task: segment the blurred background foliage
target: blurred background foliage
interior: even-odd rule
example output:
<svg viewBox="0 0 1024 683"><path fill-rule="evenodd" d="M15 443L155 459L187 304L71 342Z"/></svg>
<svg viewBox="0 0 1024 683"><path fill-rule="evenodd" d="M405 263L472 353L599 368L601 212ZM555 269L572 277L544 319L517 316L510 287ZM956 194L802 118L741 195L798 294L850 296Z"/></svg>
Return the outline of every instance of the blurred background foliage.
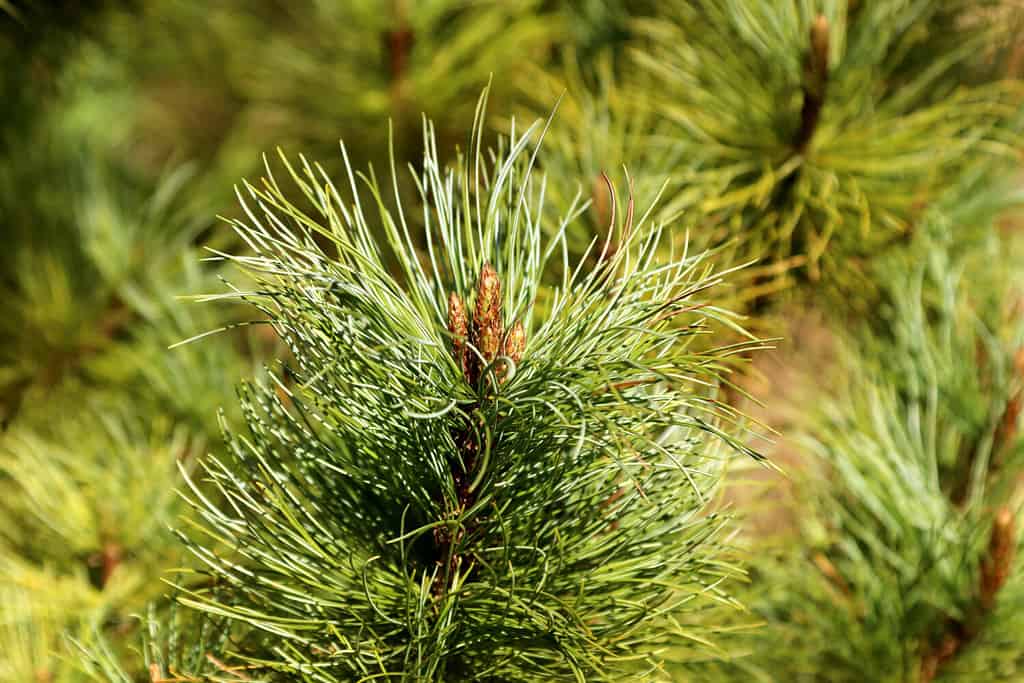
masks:
<svg viewBox="0 0 1024 683"><path fill-rule="evenodd" d="M223 290L218 252L241 247L215 217L237 213L233 187L280 147L340 170L342 137L356 168L420 163L424 114L435 120L442 157L465 147L479 92L490 81L492 130L556 113L538 160L547 177L548 230L577 197L588 208L569 236L570 249L581 255L629 205L671 226L674 244L715 250L720 268L744 264L723 304L747 315L747 326L766 336L784 336L777 357L813 356L828 368L796 390L756 363L722 398L749 407L748 392L769 407L753 412L782 433L779 459L794 473L786 485L753 472L759 495L741 471L723 499L748 518L769 519L770 534L737 542L751 568L749 585L736 591L751 611L730 617L737 651L710 662L680 664L671 676L704 680L979 680L1024 678L1022 552L993 605L977 608L985 553L1002 510L1020 510L1021 282L1019 222L1024 8L1015 0L349 0L103 0L79 1L0 0L0 149L0 422L0 681L148 680L150 669L201 672L212 680L240 680L203 645L228 638L221 624L172 610L165 580L185 559L168 527L188 511L175 492L198 459L221 448L221 425L239 421L235 385L284 351L279 341L233 304L195 302L196 295ZM188 648L166 638L182 624L202 636ZM808 336L792 323L809 312L819 321ZM610 197L601 172L632 193ZM400 188L414 204L415 187Z"/></svg>

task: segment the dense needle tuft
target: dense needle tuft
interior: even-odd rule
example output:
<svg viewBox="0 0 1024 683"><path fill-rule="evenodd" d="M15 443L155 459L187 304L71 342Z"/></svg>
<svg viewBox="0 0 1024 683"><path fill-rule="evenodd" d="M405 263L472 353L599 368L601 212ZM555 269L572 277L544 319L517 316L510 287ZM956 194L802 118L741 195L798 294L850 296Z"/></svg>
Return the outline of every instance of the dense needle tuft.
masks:
<svg viewBox="0 0 1024 683"><path fill-rule="evenodd" d="M230 458L209 460L204 471L221 494L213 500L192 489L206 541L182 535L215 581L182 601L282 642L262 663L290 676L316 670L318 682L386 677L413 680L642 680L659 667L670 643L674 654L700 648L707 638L689 617L730 600L723 587L737 572L722 556L725 518L705 509L732 451L753 455L730 436L733 414L714 399L714 388L734 353L747 352L756 340L717 349L707 342L706 318L730 319L708 299L719 280L701 253L672 254L665 246L663 226L639 221L601 265L569 264L563 232L544 236L544 180L531 174L539 124L503 142L485 159L476 130L469 155L446 169L438 162L430 124L426 124L426 156L415 181L421 192L422 232L412 229L392 174L397 213L387 208L376 180L349 172L344 195L319 166L283 164L310 207L297 205L272 177L240 194L247 219L233 225L254 253L231 257L257 284L242 297L260 308L291 348L288 381L242 390L248 433L229 433ZM385 238L373 234L360 203L363 192L377 201ZM561 222L575 222L583 209L571 205Z"/></svg>

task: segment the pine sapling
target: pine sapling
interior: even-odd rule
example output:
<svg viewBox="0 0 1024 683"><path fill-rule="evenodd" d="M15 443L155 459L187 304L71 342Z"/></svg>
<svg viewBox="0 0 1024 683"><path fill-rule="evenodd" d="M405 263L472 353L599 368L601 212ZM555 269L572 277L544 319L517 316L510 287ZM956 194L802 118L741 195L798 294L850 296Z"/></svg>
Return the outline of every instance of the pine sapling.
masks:
<svg viewBox="0 0 1024 683"><path fill-rule="evenodd" d="M577 264L570 262L564 236L583 209L560 205L562 229L545 240L544 180L532 174L538 124L485 152L479 125L466 155L444 169L427 123L425 157L414 179L421 192L418 225L403 205L394 168L390 182L396 209L388 208L376 176L347 173L344 193L316 165L282 163L309 207L295 204L269 171L266 180L239 193L247 219L233 224L252 252L230 256L257 284L237 295L260 308L290 349L293 359L280 379L241 390L248 432L228 431L229 457L207 459L205 471L217 499L192 478L190 498L197 511L196 533L182 536L210 579L181 581L181 603L232 623L248 637L244 645L214 655L231 667L245 662L248 674L343 681L378 677L399 680L645 680L663 671L664 659L692 657L716 622L712 607L732 604L724 585L738 570L723 553L725 518L707 507L731 451L754 456L732 433L735 414L714 399L714 388L735 354L759 343L694 346L708 319L731 319L708 298L719 281L706 254L664 250L665 228L627 211L615 250L597 238ZM374 232L364 207L368 196L376 206L383 238Z"/></svg>

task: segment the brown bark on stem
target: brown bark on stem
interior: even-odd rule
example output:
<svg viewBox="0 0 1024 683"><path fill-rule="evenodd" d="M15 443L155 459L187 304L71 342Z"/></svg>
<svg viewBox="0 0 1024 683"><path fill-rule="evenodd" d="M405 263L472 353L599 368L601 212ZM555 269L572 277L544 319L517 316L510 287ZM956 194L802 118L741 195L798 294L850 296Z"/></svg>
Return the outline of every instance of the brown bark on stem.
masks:
<svg viewBox="0 0 1024 683"><path fill-rule="evenodd" d="M804 100L801 112L801 124L794 141L794 146L798 152L803 152L811 140L818 126L827 91L829 63L830 28L827 20L823 15L819 15L811 26L810 33L810 48L805 65L805 73L803 87Z"/></svg>
<svg viewBox="0 0 1024 683"><path fill-rule="evenodd" d="M1009 577L1016 548L1016 525L1013 512L1006 505L997 511L993 519L989 542L981 563L979 581L975 601L962 619L947 619L941 637L923 653L919 679L921 683L931 683L946 664L956 656L978 636L983 619L994 609L998 593Z"/></svg>

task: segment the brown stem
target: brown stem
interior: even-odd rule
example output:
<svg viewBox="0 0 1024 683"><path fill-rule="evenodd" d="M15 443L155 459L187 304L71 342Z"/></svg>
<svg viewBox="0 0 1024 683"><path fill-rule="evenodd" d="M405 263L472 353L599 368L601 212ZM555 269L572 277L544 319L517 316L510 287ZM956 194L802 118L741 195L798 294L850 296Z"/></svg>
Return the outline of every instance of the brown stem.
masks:
<svg viewBox="0 0 1024 683"><path fill-rule="evenodd" d="M1015 354L1013 363L1014 381L1019 384L1013 389L1004 409L996 435L996 450L1011 444L1017 439L1019 418L1024 407L1024 381L1024 348L1020 348Z"/></svg>
<svg viewBox="0 0 1024 683"><path fill-rule="evenodd" d="M833 563L828 558L824 553L819 552L812 555L812 561L823 575L827 577L838 590L848 599L851 595L851 590L848 583Z"/></svg>
<svg viewBox="0 0 1024 683"><path fill-rule="evenodd" d="M994 518L988 548L981 565L981 579L979 588L980 602L983 609L988 611L993 608L997 594L1008 579L1016 547L1016 527L1013 513L1008 507L1004 506L999 509Z"/></svg>
<svg viewBox="0 0 1024 683"><path fill-rule="evenodd" d="M113 574L122 562L124 553L122 548L117 542L107 541L101 550L87 557L87 563L94 571L90 572L93 584L100 590L105 588Z"/></svg>
<svg viewBox="0 0 1024 683"><path fill-rule="evenodd" d="M1018 423L1022 408L1023 391L1018 390L1011 395L1006 404L996 436L996 447L999 448L1014 441L1017 435Z"/></svg>
<svg viewBox="0 0 1024 683"><path fill-rule="evenodd" d="M386 36L389 60L389 71L393 87L397 87L403 80L407 69L408 60L414 41L414 35L411 29L403 26L388 32Z"/></svg>
<svg viewBox="0 0 1024 683"><path fill-rule="evenodd" d="M103 550L101 580L105 587L114 572L120 566L123 556L123 552L121 546L115 543L108 543Z"/></svg>
<svg viewBox="0 0 1024 683"><path fill-rule="evenodd" d="M517 322L506 332L502 317L501 302L501 284L496 271L490 264L484 264L478 279L473 319L469 320L464 303L457 293L450 293L448 304L448 329L452 339L453 353L466 383L478 390L490 385L491 378L484 376L486 370L501 355L516 363L521 360L526 344L525 330L521 322ZM480 402L474 402L467 411L473 421L455 428L452 434L458 453L450 458L449 466L456 495L453 509L448 510L447 519L456 518L476 503L476 493L472 483L477 473L480 454L485 445L479 441L485 426L479 416ZM438 562L443 568L434 585L435 595L440 595L448 588L456 570L462 565L463 558L452 550L466 535L475 533L476 526L472 522L465 528L454 532L446 527L436 527L434 533L435 545L438 551ZM494 377L500 386L509 377L509 367L495 368Z"/></svg>
<svg viewBox="0 0 1024 683"><path fill-rule="evenodd" d="M250 681L253 679L243 672L243 669L247 667L241 666L237 666L233 667L229 666L217 658L211 653L206 653L206 659L219 670L225 672L242 681Z"/></svg>
<svg viewBox="0 0 1024 683"><path fill-rule="evenodd" d="M981 562L976 598L963 617L959 619L947 618L941 636L937 643L926 649L921 659L920 676L921 683L931 683L945 665L977 637L984 619L995 607L997 595L1009 577L1016 548L1016 526L1013 512L1004 505L996 513L993 519L989 543Z"/></svg>
<svg viewBox="0 0 1024 683"><path fill-rule="evenodd" d="M396 114L401 110L404 99L404 89L409 59L415 40L415 34L407 22L404 4L401 0L395 0L393 7L394 23L395 28L385 33L384 40L390 78L393 113Z"/></svg>
<svg viewBox="0 0 1024 683"><path fill-rule="evenodd" d="M829 62L828 57L830 39L828 21L823 15L819 15L811 26L810 33L810 48L805 65L805 76L803 86L804 103L801 112L801 124L793 143L795 149L802 153L810 142L818 126L827 91Z"/></svg>

